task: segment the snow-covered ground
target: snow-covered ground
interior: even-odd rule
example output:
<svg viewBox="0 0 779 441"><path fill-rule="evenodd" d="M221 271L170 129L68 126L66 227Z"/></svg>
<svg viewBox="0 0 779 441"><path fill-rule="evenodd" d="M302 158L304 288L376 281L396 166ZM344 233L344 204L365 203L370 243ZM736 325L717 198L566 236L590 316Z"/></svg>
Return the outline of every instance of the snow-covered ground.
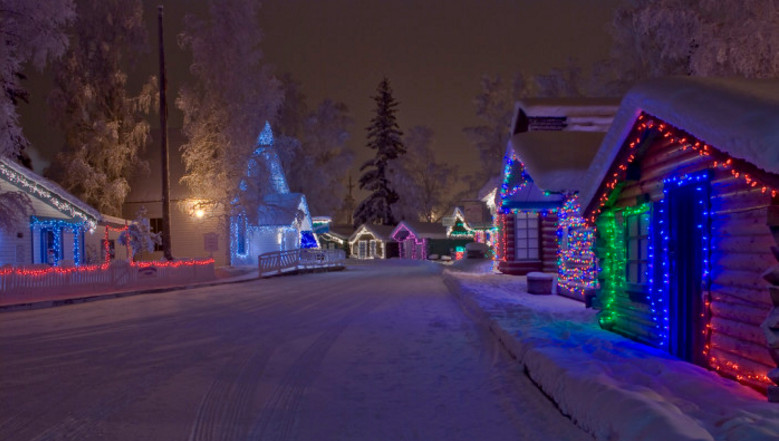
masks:
<svg viewBox="0 0 779 441"><path fill-rule="evenodd" d="M40 310L0 313L0 438L4 440L221 441L242 440L427 440L545 440L584 441L592 438L574 425L533 385L520 368L492 338L465 315L440 279L440 265L392 260L354 264L342 272L309 274L108 300Z"/></svg>
<svg viewBox="0 0 779 441"><path fill-rule="evenodd" d="M582 303L556 296L527 295L526 278L492 273L491 262L466 261L446 270L444 275L446 283L483 326L489 327L527 371L529 376L555 401L563 412L598 440L675 440L767 441L779 439L779 404L766 402L765 397L753 390L699 367L678 360L662 352L598 328L595 311L584 308Z"/></svg>

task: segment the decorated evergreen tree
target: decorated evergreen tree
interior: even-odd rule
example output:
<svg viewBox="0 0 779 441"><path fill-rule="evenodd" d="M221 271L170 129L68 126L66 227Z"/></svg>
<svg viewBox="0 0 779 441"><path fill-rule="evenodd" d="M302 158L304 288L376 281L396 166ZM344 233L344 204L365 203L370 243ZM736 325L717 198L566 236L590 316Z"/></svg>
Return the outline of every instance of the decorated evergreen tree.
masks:
<svg viewBox="0 0 779 441"><path fill-rule="evenodd" d="M386 225L393 225L396 219L392 212L392 205L398 201L398 193L392 188L388 166L390 162L406 152L401 138L402 134L396 121L395 113L398 102L394 99L388 78L384 78L380 83L377 89L377 95L373 97L377 105L376 114L367 129L368 133L368 147L376 151L376 156L362 165L360 170L364 172L359 181L360 188L371 192L369 196L359 204L355 211L354 218L355 225L366 223L376 223Z"/></svg>

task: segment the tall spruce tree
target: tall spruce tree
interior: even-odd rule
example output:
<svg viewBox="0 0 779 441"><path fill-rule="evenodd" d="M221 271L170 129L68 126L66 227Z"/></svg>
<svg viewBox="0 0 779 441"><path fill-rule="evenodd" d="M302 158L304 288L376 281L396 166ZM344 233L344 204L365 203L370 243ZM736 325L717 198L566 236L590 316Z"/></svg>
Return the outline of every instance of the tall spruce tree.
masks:
<svg viewBox="0 0 779 441"><path fill-rule="evenodd" d="M389 178L388 167L390 161L396 159L406 152L401 137L403 135L398 126L395 115L398 102L394 99L388 79L385 77L377 87L377 95L373 97L377 105L376 113L367 129L368 147L377 151L374 158L365 162L360 169L363 173L359 180L359 187L372 193L360 203L354 213L354 220L355 226L364 223L376 223L386 225L393 225L396 220L392 210L392 205L398 201L398 193L393 189Z"/></svg>

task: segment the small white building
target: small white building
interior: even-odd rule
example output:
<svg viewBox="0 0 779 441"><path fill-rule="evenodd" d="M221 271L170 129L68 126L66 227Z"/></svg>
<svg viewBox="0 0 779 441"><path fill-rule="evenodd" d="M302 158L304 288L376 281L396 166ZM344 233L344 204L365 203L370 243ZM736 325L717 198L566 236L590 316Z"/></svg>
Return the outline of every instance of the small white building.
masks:
<svg viewBox="0 0 779 441"><path fill-rule="evenodd" d="M94 233L101 216L97 211L66 191L62 187L7 158L0 158L0 193L17 192L27 195L31 201L32 212L19 213L11 230L0 230L0 265L12 265L17 266L34 264L65 265L79 265L85 262L85 237Z"/></svg>
<svg viewBox="0 0 779 441"><path fill-rule="evenodd" d="M248 163L246 181L241 189L244 193L240 196L249 200L263 192L255 213L248 213L255 208L244 208L240 214L231 216L230 228L231 265L257 265L259 255L270 252L294 250L300 248L313 248L318 246L313 230L313 225L305 196L299 193L291 193L278 154L275 149L271 125L267 123L258 138L257 147ZM254 195L248 192L258 192Z"/></svg>

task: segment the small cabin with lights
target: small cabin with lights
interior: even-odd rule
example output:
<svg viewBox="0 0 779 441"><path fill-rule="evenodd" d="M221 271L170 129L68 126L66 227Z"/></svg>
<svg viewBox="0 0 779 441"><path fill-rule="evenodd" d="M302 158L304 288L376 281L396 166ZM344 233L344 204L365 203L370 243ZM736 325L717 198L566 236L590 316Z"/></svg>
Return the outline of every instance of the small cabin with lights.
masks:
<svg viewBox="0 0 779 441"><path fill-rule="evenodd" d="M747 80L681 77L651 80L630 89L588 172L590 182L580 195L585 219L597 227L595 247L600 269L597 296L601 326L766 391L779 401L779 391L768 378L779 379L779 319L776 270L774 233L779 227L779 100L779 82L772 80Z"/></svg>
<svg viewBox="0 0 779 441"><path fill-rule="evenodd" d="M329 225L326 231L320 231L316 233L321 248L326 249L340 249L345 251L347 258L350 254L349 238L355 230L351 225Z"/></svg>
<svg viewBox="0 0 779 441"><path fill-rule="evenodd" d="M17 214L9 223L9 227L0 229L0 266L8 265L17 266L36 264L55 266L82 265L85 261L85 238L94 232L101 217L98 212L53 182L20 165L9 158L0 158L0 193L20 193L28 197L30 204L24 208L28 211Z"/></svg>
<svg viewBox="0 0 779 441"><path fill-rule="evenodd" d="M495 221L498 233L495 243L499 270L507 274L522 275L535 271L558 273L558 293L582 300L584 292L593 282L586 280L585 274L591 274L591 260L580 254L586 247L587 233L578 226L577 216L570 215L577 191L578 181L588 168L594 152L612 121L619 105L617 100L605 98L538 98L519 101L516 105L512 125L512 136L508 144L501 175L502 181L498 188Z"/></svg>
<svg viewBox="0 0 779 441"><path fill-rule="evenodd" d="M481 243L491 246L493 233L493 224L492 217L485 203L479 200L474 201L463 201L462 206L454 207L450 214L442 218L441 223L446 229L446 235L449 240L467 240Z"/></svg>
<svg viewBox="0 0 779 441"><path fill-rule="evenodd" d="M454 253L454 249L458 246L464 246L466 243L474 241L470 238L452 240L447 237L446 228L440 223L423 222L403 220L395 228L391 234L392 240L398 243L398 254L401 259L425 260L432 254L439 255L450 255Z"/></svg>
<svg viewBox="0 0 779 441"><path fill-rule="evenodd" d="M391 257L397 257L397 246L392 244L391 234L394 230L394 226L367 224L367 223L359 226L348 238L349 250L349 254L354 258L363 260L368 259L385 259Z"/></svg>

